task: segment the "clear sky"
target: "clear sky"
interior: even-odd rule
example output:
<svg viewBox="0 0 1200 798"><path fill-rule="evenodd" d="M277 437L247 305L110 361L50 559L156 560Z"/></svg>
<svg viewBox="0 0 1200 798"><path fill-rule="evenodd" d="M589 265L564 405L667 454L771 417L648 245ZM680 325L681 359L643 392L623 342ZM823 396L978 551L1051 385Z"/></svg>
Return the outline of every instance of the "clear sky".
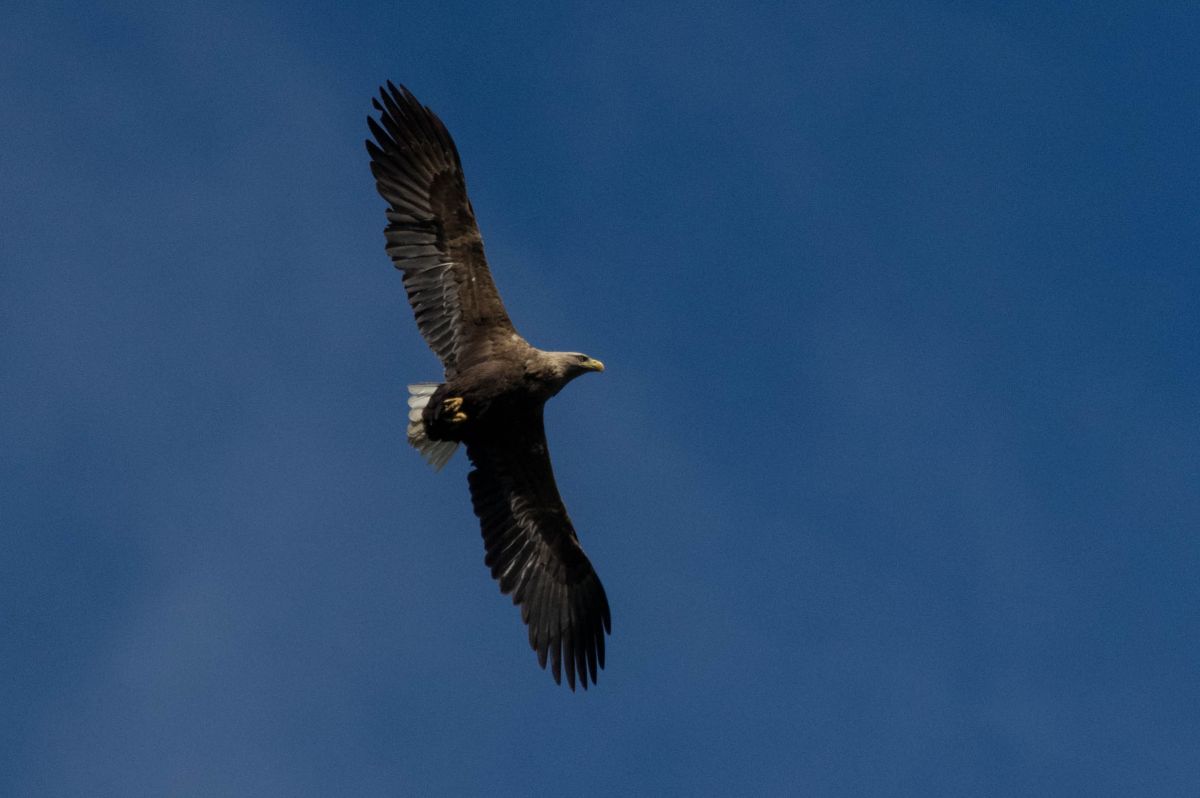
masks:
<svg viewBox="0 0 1200 798"><path fill-rule="evenodd" d="M495 4L443 3L9 3L0 20L0 795L13 796L646 795L1197 796L1200 786L1200 15L1194 5L1077 3ZM372 93L386 79L408 84L456 136L496 280L519 330L536 345L594 354L609 370L577 381L549 405L547 428L562 493L613 605L608 667L594 690L572 694L538 669L516 612L488 576L460 456L439 475L404 444L406 383L440 377L383 250L384 214L362 148Z"/></svg>

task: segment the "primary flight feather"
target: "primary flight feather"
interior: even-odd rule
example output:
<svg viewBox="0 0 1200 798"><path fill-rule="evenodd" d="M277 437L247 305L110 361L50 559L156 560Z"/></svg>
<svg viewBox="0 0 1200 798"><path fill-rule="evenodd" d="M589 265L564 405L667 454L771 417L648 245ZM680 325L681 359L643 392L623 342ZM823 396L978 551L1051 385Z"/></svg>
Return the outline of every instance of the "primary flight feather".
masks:
<svg viewBox="0 0 1200 798"><path fill-rule="evenodd" d="M387 202L386 250L402 277L420 332L444 366L444 382L410 385L408 441L439 469L462 443L473 466L468 478L474 512L479 518L486 551L485 562L504 594L511 594L528 629L529 641L544 669L548 662L557 683L564 673L572 691L577 681L586 689L604 666L604 637L611 632L610 612L604 589L581 547L555 483L543 425L543 404L574 378L590 371L603 371L602 363L578 352L547 352L534 348L517 333L503 305L488 268L456 147L443 122L405 88L388 84L373 103L381 118L367 117L374 141L366 141L378 192Z"/></svg>

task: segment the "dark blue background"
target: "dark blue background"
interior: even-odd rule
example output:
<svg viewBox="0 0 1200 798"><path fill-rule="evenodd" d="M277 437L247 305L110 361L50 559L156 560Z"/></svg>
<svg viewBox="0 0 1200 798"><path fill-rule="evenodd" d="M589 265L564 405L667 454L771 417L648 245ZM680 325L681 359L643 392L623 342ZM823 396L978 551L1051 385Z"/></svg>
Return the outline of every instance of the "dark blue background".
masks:
<svg viewBox="0 0 1200 798"><path fill-rule="evenodd" d="M7 8L0 26L0 618L0 793L7 795L786 794L790 795L1200 795L1200 367L1200 14L1192 4L813 3L681 6L338 3L60 4ZM571 385L550 407L547 424L562 492L611 597L615 631L598 689L573 695L538 670L516 613L488 578L460 458L436 475L404 443L405 383L439 377L383 250L383 214L362 149L371 94L385 78L405 82L443 117L458 141L495 276L519 329L538 346L592 353L610 368Z"/></svg>

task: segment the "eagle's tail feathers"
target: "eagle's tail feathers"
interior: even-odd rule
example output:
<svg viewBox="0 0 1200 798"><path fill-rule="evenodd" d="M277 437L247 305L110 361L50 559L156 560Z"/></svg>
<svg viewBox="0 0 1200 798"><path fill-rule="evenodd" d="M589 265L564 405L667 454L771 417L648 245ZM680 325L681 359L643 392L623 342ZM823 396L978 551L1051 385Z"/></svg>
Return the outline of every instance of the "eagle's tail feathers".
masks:
<svg viewBox="0 0 1200 798"><path fill-rule="evenodd" d="M408 441L436 470L441 470L454 454L458 447L458 442L433 440L427 436L422 414L426 406L441 384L435 383L419 383L408 386L410 394L408 401L409 408Z"/></svg>

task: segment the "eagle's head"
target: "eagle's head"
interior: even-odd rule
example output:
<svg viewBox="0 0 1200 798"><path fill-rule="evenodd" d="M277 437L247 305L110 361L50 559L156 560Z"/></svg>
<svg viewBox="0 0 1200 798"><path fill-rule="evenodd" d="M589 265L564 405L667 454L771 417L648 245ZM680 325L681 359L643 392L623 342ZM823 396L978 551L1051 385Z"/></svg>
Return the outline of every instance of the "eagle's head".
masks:
<svg viewBox="0 0 1200 798"><path fill-rule="evenodd" d="M576 353L565 353L567 361L567 372L571 377L578 376L589 371L599 372L603 372L605 368L602 362L581 353Z"/></svg>
<svg viewBox="0 0 1200 798"><path fill-rule="evenodd" d="M550 366L553 378L561 386L581 375L588 372L604 372L604 365L600 361L578 352L549 352L545 353L550 361Z"/></svg>

